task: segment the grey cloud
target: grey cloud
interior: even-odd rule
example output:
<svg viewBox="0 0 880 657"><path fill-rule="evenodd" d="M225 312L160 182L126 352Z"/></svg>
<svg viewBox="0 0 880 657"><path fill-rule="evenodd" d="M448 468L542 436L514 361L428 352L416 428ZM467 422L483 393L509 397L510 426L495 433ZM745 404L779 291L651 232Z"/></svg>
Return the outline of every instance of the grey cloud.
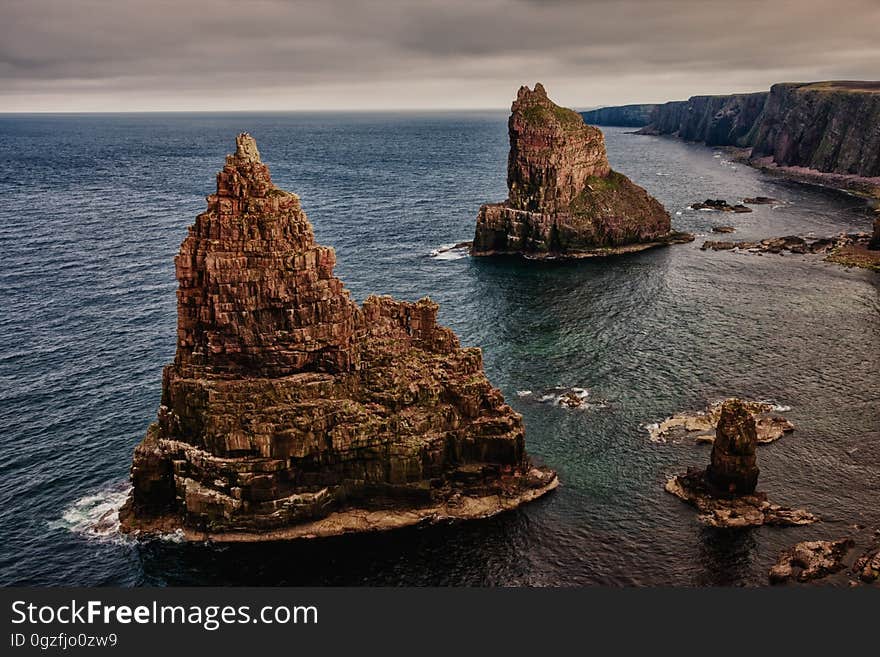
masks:
<svg viewBox="0 0 880 657"><path fill-rule="evenodd" d="M760 90L775 79L868 78L880 71L880 49L874 31L880 20L880 4L873 0L736 0L506 0L419 2L400 0L291 2L282 0L158 0L5 0L0 11L0 109L77 109L112 103L113 108L205 108L225 99L236 109L248 95L272 108L329 107L506 106L517 85L541 78L569 104L657 100L744 87Z"/></svg>

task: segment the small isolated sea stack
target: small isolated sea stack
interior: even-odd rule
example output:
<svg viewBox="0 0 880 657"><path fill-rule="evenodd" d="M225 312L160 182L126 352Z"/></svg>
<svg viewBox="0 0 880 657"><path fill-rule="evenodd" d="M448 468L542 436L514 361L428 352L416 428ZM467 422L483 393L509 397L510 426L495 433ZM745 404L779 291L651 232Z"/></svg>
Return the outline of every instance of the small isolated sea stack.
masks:
<svg viewBox="0 0 880 657"><path fill-rule="evenodd" d="M765 493L756 492L759 471L756 458L756 448L758 441L755 418L741 399L731 399L723 403L717 426L709 467L705 470L690 469L686 474L674 476L667 481L665 490L699 509L699 519L709 526L734 528L763 525L804 525L814 523L819 519L807 511L784 508L769 502Z"/></svg>
<svg viewBox="0 0 880 657"><path fill-rule="evenodd" d="M427 298L412 304L372 295L359 308L334 273L334 249L317 244L297 195L276 188L252 138L243 133L217 179L217 190L183 242L175 262L179 286L176 360L164 369L162 398L157 419L135 451L131 470L132 494L120 513L123 530L148 534L180 530L189 540L246 541L288 539L387 529L424 522L485 517L537 498L558 485L554 471L532 466L525 452L523 421L484 376L480 349L462 348L452 331L435 323L438 306Z"/></svg>
<svg viewBox="0 0 880 657"><path fill-rule="evenodd" d="M692 236L671 231L670 216L659 202L625 176L612 170L606 156L604 137L600 130L586 124L578 113L554 104L540 82L533 90L523 86L519 90L508 121L510 144L507 179L509 192L506 202L483 205L479 211L472 251L475 256L518 254L531 258L588 257L643 250L654 246L693 240Z"/></svg>

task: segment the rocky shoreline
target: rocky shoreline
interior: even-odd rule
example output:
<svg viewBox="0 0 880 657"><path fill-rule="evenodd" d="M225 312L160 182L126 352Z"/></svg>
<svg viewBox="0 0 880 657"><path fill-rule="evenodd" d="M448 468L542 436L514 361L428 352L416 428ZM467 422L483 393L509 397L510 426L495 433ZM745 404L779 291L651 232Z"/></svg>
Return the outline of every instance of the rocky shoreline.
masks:
<svg viewBox="0 0 880 657"><path fill-rule="evenodd" d="M740 404L754 418L757 444L769 444L796 430L794 425L781 414L782 409L771 402L743 400L736 398L729 398L710 404L705 410L681 412L646 427L652 442L662 443L677 442L687 439L699 443L715 443L716 431L724 404L730 402Z"/></svg>
<svg viewBox="0 0 880 657"><path fill-rule="evenodd" d="M245 543L322 538L352 534L383 532L417 526L485 519L517 508L544 496L557 488L560 483L554 472L544 469L534 468L523 475L522 481L511 480L496 492L485 494L462 486L450 489L439 503L411 507L351 506L330 513L324 517L278 528L266 529L259 531L207 531L183 525L176 514L143 518L124 514L124 531L135 534L141 538L158 537L176 534L190 542Z"/></svg>
<svg viewBox="0 0 880 657"><path fill-rule="evenodd" d="M880 250L873 248L873 236L867 233L851 233L826 238L804 237L795 235L765 239L758 241L731 241L707 240L700 246L701 250L724 251L734 251L760 255L767 254L781 255L785 253L802 255L811 254L825 255L825 261L848 267L858 267L880 272Z"/></svg>

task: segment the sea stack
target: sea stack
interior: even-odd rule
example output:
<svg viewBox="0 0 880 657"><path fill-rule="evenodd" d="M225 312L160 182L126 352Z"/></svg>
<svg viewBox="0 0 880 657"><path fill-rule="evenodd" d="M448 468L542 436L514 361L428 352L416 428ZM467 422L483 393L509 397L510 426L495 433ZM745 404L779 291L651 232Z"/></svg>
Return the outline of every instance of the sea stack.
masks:
<svg viewBox="0 0 880 657"><path fill-rule="evenodd" d="M818 518L807 511L782 507L769 502L766 494L755 490L759 472L756 461L757 432L755 418L743 402L734 398L723 403L714 441L709 468L705 470L689 469L686 474L673 476L666 483L665 490L697 508L701 522L715 527L738 528L763 525L804 525L816 522Z"/></svg>
<svg viewBox="0 0 880 657"><path fill-rule="evenodd" d="M479 348L462 348L453 331L436 323L438 305L426 298L412 304L372 295L359 307L334 273L334 249L318 244L297 195L276 188L251 136L242 133L217 178L217 190L183 242L175 262L179 284L177 350L173 364L165 366L159 416L135 451L131 470L132 494L120 513L123 530L148 534L179 530L189 540L244 541L287 539L396 528L423 522L486 517L544 495L558 484L554 471L532 466L525 450L523 421L485 377Z"/></svg>
<svg viewBox="0 0 880 657"><path fill-rule="evenodd" d="M712 448L710 464L706 471L706 478L717 488L730 494L741 495L753 493L756 488L759 472L756 462L756 448L758 443L756 421L745 405L737 399L722 405L720 417L716 429L716 435Z"/></svg>
<svg viewBox="0 0 880 657"><path fill-rule="evenodd" d="M513 104L508 124L510 143L507 178L509 194L505 202L484 205L480 208L471 255L519 254L530 258L587 257L634 251L679 241L690 241L692 236L671 232L670 216L659 202L625 176L612 170L607 159L603 134L599 129L585 124L580 114L551 102L542 84L538 83L533 90L525 86L521 87Z"/></svg>

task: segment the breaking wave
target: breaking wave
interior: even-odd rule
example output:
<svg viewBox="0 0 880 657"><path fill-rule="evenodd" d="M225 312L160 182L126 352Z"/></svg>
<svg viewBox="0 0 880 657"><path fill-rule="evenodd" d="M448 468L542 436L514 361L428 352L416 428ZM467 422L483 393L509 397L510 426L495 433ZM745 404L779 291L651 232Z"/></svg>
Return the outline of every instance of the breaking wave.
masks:
<svg viewBox="0 0 880 657"><path fill-rule="evenodd" d="M125 542L127 538L120 530L119 511L125 502L131 489L129 482L111 484L77 500L63 511L61 517L49 523L51 528L60 528L91 539Z"/></svg>
<svg viewBox="0 0 880 657"><path fill-rule="evenodd" d="M589 390L581 387L567 387L557 386L538 393L528 390L520 390L516 393L518 397L540 403L574 409L607 408L607 402L603 400L587 401L590 396Z"/></svg>
<svg viewBox="0 0 880 657"><path fill-rule="evenodd" d="M469 244L459 243L447 244L431 250L428 256L433 259L449 261L462 259L469 257Z"/></svg>

